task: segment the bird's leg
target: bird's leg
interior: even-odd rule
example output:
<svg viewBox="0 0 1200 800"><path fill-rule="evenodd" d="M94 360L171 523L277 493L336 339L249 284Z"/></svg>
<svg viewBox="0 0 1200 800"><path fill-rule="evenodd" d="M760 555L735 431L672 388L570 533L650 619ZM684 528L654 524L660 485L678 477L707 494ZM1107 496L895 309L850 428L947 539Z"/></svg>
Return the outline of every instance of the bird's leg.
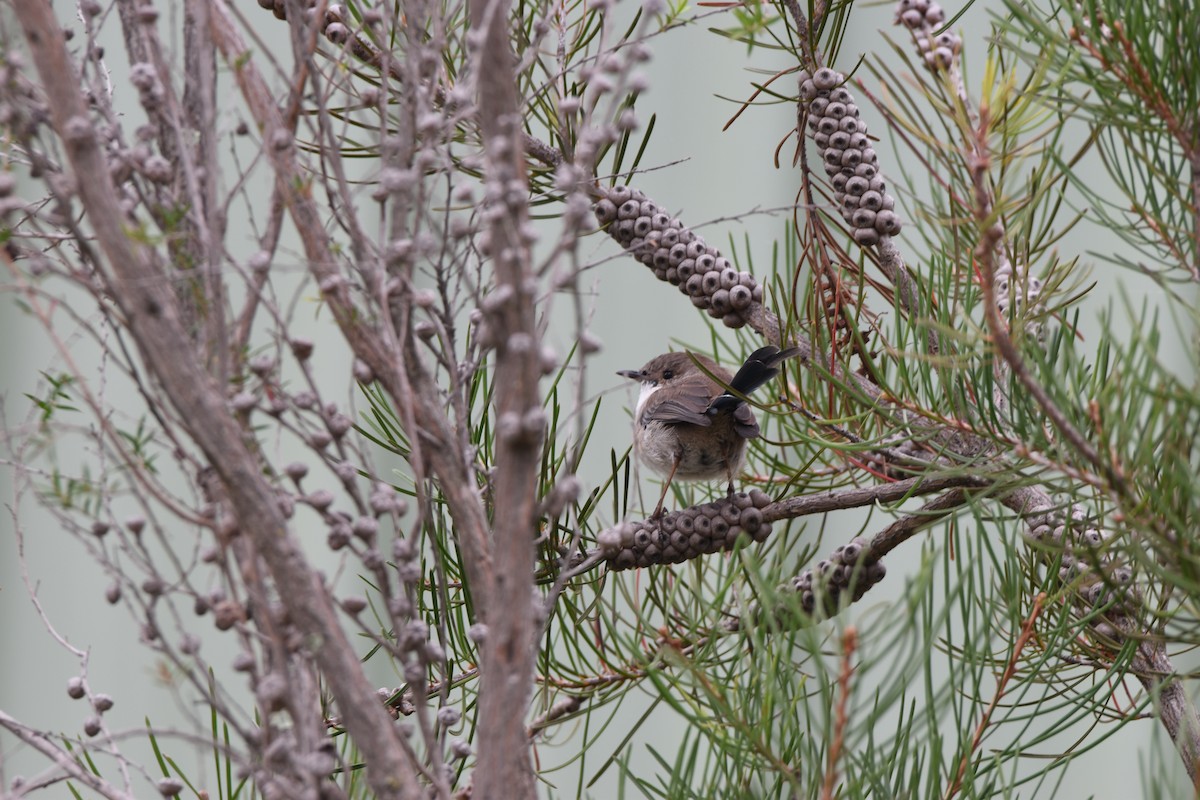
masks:
<svg viewBox="0 0 1200 800"><path fill-rule="evenodd" d="M669 489L671 482L680 462L680 457L677 455L673 462L672 468L670 473L667 477L655 511L650 518L657 519L663 515L665 497Z"/></svg>

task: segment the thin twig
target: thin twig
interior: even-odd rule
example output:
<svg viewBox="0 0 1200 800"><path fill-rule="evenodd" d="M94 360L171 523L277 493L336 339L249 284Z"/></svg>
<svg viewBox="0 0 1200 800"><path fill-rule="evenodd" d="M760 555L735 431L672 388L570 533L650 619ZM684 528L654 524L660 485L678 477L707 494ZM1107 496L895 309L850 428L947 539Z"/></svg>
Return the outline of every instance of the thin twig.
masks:
<svg viewBox="0 0 1200 800"><path fill-rule="evenodd" d="M81 759L53 743L49 735L29 728L7 714L0 709L0 726L19 740L51 759L65 775L110 800L134 800L134 795L120 790L85 766ZM19 791L20 787L13 786Z"/></svg>
<svg viewBox="0 0 1200 800"><path fill-rule="evenodd" d="M857 629L853 626L849 626L843 631L842 642L842 665L838 680L838 696L835 712L833 736L829 748L826 768L821 796L822 800L833 800L838 774L838 764L844 744L845 734L848 723L848 707L851 690L851 680L854 669L853 658L857 644Z"/></svg>
<svg viewBox="0 0 1200 800"><path fill-rule="evenodd" d="M1039 593L1034 601L1033 607L1024 622L1005 669L999 681L995 692L976 728L969 747L963 755L954 779L943 796L944 800L948 800L960 791L972 756L978 748L989 725L991 717L998 705L1009 682L1016 673L1018 663L1024 648L1034 634L1034 624L1042 610L1047 597L1044 593Z"/></svg>

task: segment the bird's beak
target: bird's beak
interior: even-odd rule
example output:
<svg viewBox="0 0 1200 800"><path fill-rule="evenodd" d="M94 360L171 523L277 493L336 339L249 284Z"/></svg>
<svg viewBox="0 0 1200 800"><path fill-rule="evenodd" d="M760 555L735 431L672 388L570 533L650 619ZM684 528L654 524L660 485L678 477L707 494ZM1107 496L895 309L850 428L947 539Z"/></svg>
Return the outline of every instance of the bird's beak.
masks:
<svg viewBox="0 0 1200 800"><path fill-rule="evenodd" d="M643 376L641 370L620 370L615 374L634 380L641 380Z"/></svg>

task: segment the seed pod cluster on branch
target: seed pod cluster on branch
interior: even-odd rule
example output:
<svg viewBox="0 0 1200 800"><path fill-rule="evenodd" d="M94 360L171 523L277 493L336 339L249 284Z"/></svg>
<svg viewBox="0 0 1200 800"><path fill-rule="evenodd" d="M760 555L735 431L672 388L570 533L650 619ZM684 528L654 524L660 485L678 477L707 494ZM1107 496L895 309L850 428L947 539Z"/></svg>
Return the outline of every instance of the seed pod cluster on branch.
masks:
<svg viewBox="0 0 1200 800"><path fill-rule="evenodd" d="M1043 285L1039 278L1030 274L1028 269L1019 265L1015 271L1012 264L1006 261L996 267L993 279L996 306L1002 315L1008 315L1010 306L1014 306L1017 315L1027 316L1031 310L1043 308L1038 302ZM1035 319L1027 319L1025 326L1026 333L1044 344L1046 334L1043 325Z"/></svg>
<svg viewBox="0 0 1200 800"><path fill-rule="evenodd" d="M771 525L763 519L762 509L771 503L769 496L756 488L747 493L738 493L717 501L668 513L658 518L625 523L600 533L597 543L611 570L622 570L667 563L682 563L705 554L731 549L743 533L756 542L766 541L771 532Z"/></svg>
<svg viewBox="0 0 1200 800"><path fill-rule="evenodd" d="M832 184L838 209L850 228L855 241L865 247L877 244L883 236L893 236L899 233L901 226L893 197L887 193L885 181L879 172L877 155L867 135L867 126L849 90L844 86L845 76L829 68L822 68L813 72L801 71L799 81L802 118L807 116L808 133L820 150L826 174Z"/></svg>
<svg viewBox="0 0 1200 800"><path fill-rule="evenodd" d="M866 592L885 577L886 569L881 560L868 561L870 553L869 543L861 537L857 537L850 542L835 549L828 559L821 560L813 567L802 572L791 581L789 588L800 595L802 609L809 614L813 614L819 598L822 602L822 610L827 614L837 613L842 596L849 591L851 603L862 598Z"/></svg>
<svg viewBox="0 0 1200 800"><path fill-rule="evenodd" d="M256 0L261 8L272 11L277 19L284 20L287 18L286 9L286 3L282 0ZM304 0L304 5L311 9L316 6L315 0Z"/></svg>
<svg viewBox="0 0 1200 800"><path fill-rule="evenodd" d="M341 45L351 39L353 32L347 23L345 9L341 4L332 3L325 7L324 15L318 21L316 17L319 4L316 0L300 0L300 4L309 21L317 21L321 32L332 44ZM287 3L282 0L257 0L259 6L272 12L277 19L283 20L287 19ZM356 56L364 59L370 55L369 51L359 47L359 42L356 40L351 43ZM379 11L368 9L363 15L363 22L378 21Z"/></svg>
<svg viewBox="0 0 1200 800"><path fill-rule="evenodd" d="M919 53L922 57L926 67L935 72L950 68L961 51L962 40L955 32L947 31L935 35L935 30L945 22L945 12L939 4L930 0L899 0L896 5L895 22L909 29L913 36Z"/></svg>
<svg viewBox="0 0 1200 800"><path fill-rule="evenodd" d="M625 186L599 187L601 196L594 206L595 217L612 237L635 258L652 270L657 278L678 286L680 291L688 295L694 305L731 328L739 328L746 324L750 308L762 300L762 287L749 272L740 272L714 248L638 190Z"/></svg>
<svg viewBox="0 0 1200 800"><path fill-rule="evenodd" d="M1108 606L1106 613L1091 623L1095 633L1119 641L1121 634L1118 622L1122 617L1135 616L1141 604L1141 596L1134 581L1135 573L1120 552L1108 546L1111 535L1102 529L1088 525L1084 508L1074 505L1066 518L1049 516L1041 520L1030 520L1032 539L1050 548L1046 555L1047 562L1057 556L1059 581L1077 587L1076 605L1084 615Z"/></svg>

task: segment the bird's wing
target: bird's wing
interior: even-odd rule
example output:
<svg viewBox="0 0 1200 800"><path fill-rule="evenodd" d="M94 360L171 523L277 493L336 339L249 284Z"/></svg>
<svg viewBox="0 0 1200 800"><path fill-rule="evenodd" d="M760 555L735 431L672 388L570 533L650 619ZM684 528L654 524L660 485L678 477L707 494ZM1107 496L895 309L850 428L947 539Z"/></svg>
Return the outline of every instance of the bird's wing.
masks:
<svg viewBox="0 0 1200 800"><path fill-rule="evenodd" d="M707 427L713 423L711 417L706 414L713 391L704 385L694 387L677 387L682 390L670 398L661 400L643 412L643 422L656 421L671 424L684 423Z"/></svg>

